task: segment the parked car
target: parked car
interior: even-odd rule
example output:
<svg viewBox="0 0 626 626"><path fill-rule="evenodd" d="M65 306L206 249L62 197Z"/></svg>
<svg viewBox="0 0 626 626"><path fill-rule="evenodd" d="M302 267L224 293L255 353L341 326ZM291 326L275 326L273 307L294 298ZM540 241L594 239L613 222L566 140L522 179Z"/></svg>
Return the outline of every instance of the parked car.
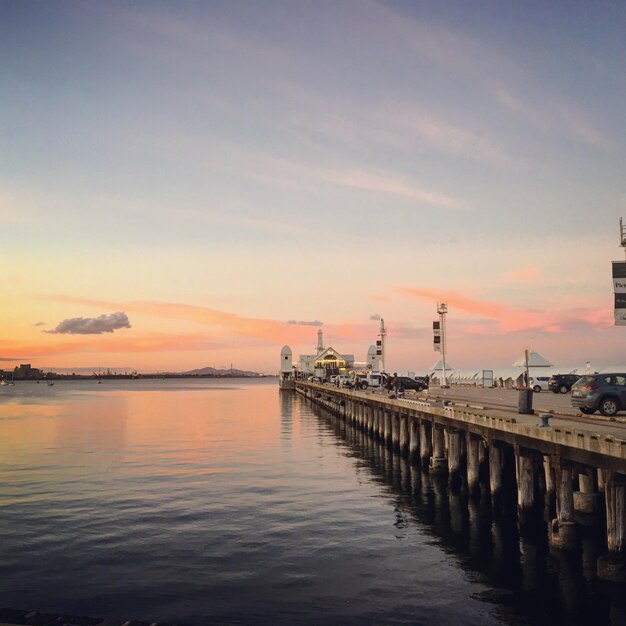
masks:
<svg viewBox="0 0 626 626"><path fill-rule="evenodd" d="M548 382L548 388L555 393L560 393L564 394L570 392L573 384L577 382L580 378L580 376L575 374L556 374L551 376Z"/></svg>
<svg viewBox="0 0 626 626"><path fill-rule="evenodd" d="M422 391L429 388L424 379L420 380L416 378L412 378L405 376L398 376L398 384L400 389L405 390L411 390Z"/></svg>
<svg viewBox="0 0 626 626"><path fill-rule="evenodd" d="M425 390L429 388L429 380L424 376L416 376L414 380L421 384L422 389L419 389L420 391Z"/></svg>
<svg viewBox="0 0 626 626"><path fill-rule="evenodd" d="M626 373L602 373L604 374L587 375L580 378L572 387L572 405L585 414L592 414L596 411L600 411L604 416L613 416L622 410L626 410Z"/></svg>
<svg viewBox="0 0 626 626"><path fill-rule="evenodd" d="M542 390L547 391L549 388L548 384L549 382L549 376L530 376L530 382L529 386L534 392L538 393L542 391Z"/></svg>
<svg viewBox="0 0 626 626"><path fill-rule="evenodd" d="M381 373L369 373L365 375L359 375L358 378L360 385L361 389L367 389L368 387L377 388L384 386L385 376Z"/></svg>

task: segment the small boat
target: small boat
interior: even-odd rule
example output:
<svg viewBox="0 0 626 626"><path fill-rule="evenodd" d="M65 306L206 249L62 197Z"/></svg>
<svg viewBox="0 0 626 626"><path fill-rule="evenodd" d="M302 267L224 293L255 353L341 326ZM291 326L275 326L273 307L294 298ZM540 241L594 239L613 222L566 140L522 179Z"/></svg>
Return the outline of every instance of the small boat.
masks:
<svg viewBox="0 0 626 626"><path fill-rule="evenodd" d="M49 386L53 386L54 384L54 382L51 382L51 381L46 384Z"/></svg>

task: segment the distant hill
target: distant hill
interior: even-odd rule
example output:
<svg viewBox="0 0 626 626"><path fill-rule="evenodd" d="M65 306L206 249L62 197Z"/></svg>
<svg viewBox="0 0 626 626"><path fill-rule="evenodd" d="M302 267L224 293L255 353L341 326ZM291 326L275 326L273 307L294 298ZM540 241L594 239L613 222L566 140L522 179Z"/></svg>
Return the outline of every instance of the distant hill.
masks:
<svg viewBox="0 0 626 626"><path fill-rule="evenodd" d="M256 377L261 375L256 372L241 370L234 368L219 369L211 367L206 367L204 368L196 369L184 372L182 372L183 375L194 376L227 376L250 377Z"/></svg>

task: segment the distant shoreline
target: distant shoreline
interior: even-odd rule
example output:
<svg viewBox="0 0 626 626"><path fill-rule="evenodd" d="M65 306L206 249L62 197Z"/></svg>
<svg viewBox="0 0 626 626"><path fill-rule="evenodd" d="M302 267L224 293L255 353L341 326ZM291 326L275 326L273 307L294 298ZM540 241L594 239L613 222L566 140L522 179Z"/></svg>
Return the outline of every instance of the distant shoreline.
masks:
<svg viewBox="0 0 626 626"><path fill-rule="evenodd" d="M24 378L18 378L12 379L16 382L30 382L56 380L128 380L151 379L254 379L277 378L277 375L270 375L260 374L256 375L234 374L183 374L169 373L147 374L109 374L97 375L91 374L87 375L83 374L62 374L50 373L42 377Z"/></svg>

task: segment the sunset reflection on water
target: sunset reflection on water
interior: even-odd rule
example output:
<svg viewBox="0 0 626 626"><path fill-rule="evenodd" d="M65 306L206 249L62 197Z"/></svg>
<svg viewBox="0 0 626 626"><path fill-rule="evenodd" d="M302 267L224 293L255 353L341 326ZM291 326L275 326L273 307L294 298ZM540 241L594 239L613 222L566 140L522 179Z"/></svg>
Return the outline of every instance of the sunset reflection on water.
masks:
<svg viewBox="0 0 626 626"><path fill-rule="evenodd" d="M515 530L507 529L502 545L482 533L491 523L487 508L469 503L365 435L328 420L296 394L280 393L273 381L141 380L57 383L54 387L24 383L0 392L0 605L117 618L191 623L302 624L362 624L434 622L445 624L526 623L523 597L517 611L483 599L493 597L493 582L480 572L483 562L510 577L522 567ZM546 573L534 568L526 579L546 583ZM441 544L436 535L468 538L461 543ZM524 544L525 556L538 548Z"/></svg>

